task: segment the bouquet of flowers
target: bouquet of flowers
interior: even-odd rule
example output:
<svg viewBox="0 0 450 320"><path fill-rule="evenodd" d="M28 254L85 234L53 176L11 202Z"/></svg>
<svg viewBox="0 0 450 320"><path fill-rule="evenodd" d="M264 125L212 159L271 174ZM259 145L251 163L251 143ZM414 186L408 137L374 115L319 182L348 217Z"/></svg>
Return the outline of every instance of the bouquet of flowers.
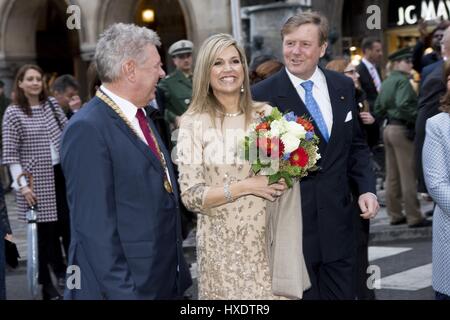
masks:
<svg viewBox="0 0 450 320"><path fill-rule="evenodd" d="M290 189L292 187L294 179L300 179L308 175L308 173L318 169L316 164L320 157L318 145L319 139L314 131L314 127L309 119L305 117L298 117L292 111L283 115L277 108L273 108L271 114L267 116L263 116L249 127L248 135L244 139L244 154L245 160L249 161L252 166L252 171L256 174L268 175L270 184L274 183L283 178Z"/></svg>

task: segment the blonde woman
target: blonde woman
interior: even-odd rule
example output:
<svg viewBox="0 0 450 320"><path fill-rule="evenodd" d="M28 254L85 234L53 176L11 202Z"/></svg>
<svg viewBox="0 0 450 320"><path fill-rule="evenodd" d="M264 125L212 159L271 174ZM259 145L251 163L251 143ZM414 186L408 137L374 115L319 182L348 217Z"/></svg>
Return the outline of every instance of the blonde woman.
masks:
<svg viewBox="0 0 450 320"><path fill-rule="evenodd" d="M250 93L247 61L242 49L231 36L224 34L216 34L207 39L200 49L194 73L193 86L193 100L188 110L182 117L177 147L179 163L181 197L188 210L199 213L197 232L197 251L199 278L199 299L273 299L278 298L272 294L270 273L265 244L265 228L266 200L273 201L283 194L286 188L284 183L269 184L265 176L251 176L251 166L239 158L239 142L248 127L261 112L270 112L270 106L253 102Z"/></svg>

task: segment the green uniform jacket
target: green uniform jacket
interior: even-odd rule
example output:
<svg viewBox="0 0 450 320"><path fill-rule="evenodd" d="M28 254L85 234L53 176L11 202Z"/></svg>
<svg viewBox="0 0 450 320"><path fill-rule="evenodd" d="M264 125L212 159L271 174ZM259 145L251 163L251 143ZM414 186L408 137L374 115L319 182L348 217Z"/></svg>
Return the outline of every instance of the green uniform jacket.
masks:
<svg viewBox="0 0 450 320"><path fill-rule="evenodd" d="M381 90L376 100L374 108L374 112L377 117L382 118L401 120L405 122L409 125L414 125L417 116L418 102L418 97L410 83L408 75L399 71L393 71L387 79L382 83Z"/></svg>
<svg viewBox="0 0 450 320"><path fill-rule="evenodd" d="M191 101L192 95L192 80L187 78L181 70L176 70L164 79L160 81L159 87L163 90L165 97L165 114L164 116L166 121L173 124L177 116L181 116L187 109Z"/></svg>

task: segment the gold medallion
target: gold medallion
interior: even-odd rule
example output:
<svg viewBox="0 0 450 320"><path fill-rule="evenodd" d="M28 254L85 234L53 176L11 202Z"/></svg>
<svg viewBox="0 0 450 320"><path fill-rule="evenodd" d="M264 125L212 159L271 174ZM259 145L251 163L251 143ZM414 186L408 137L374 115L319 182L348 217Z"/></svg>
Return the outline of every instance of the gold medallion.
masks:
<svg viewBox="0 0 450 320"><path fill-rule="evenodd" d="M172 193L173 191L171 186L168 180L166 178L164 181L164 186L167 192Z"/></svg>

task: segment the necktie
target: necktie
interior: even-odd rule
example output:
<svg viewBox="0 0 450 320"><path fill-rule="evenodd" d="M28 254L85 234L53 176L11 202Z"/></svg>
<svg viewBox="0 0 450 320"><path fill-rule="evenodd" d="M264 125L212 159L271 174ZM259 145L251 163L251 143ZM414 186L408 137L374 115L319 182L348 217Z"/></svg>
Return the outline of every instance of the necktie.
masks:
<svg viewBox="0 0 450 320"><path fill-rule="evenodd" d="M149 126L147 122L146 116L141 108L139 108L136 115L137 119L138 119L139 125L150 148L153 153L160 159L160 155L157 147L155 139L154 139Z"/></svg>
<svg viewBox="0 0 450 320"><path fill-rule="evenodd" d="M378 92L380 91L381 87L381 83L379 77L378 77L376 69L374 67L370 67L369 69L369 73L370 73L373 80L375 86Z"/></svg>
<svg viewBox="0 0 450 320"><path fill-rule="evenodd" d="M312 91L313 85L313 81L309 80L302 83L301 84L305 91L305 104L309 112L313 118L316 123L326 142L328 142L329 138L329 133L325 122L319 107L316 101L313 96Z"/></svg>

